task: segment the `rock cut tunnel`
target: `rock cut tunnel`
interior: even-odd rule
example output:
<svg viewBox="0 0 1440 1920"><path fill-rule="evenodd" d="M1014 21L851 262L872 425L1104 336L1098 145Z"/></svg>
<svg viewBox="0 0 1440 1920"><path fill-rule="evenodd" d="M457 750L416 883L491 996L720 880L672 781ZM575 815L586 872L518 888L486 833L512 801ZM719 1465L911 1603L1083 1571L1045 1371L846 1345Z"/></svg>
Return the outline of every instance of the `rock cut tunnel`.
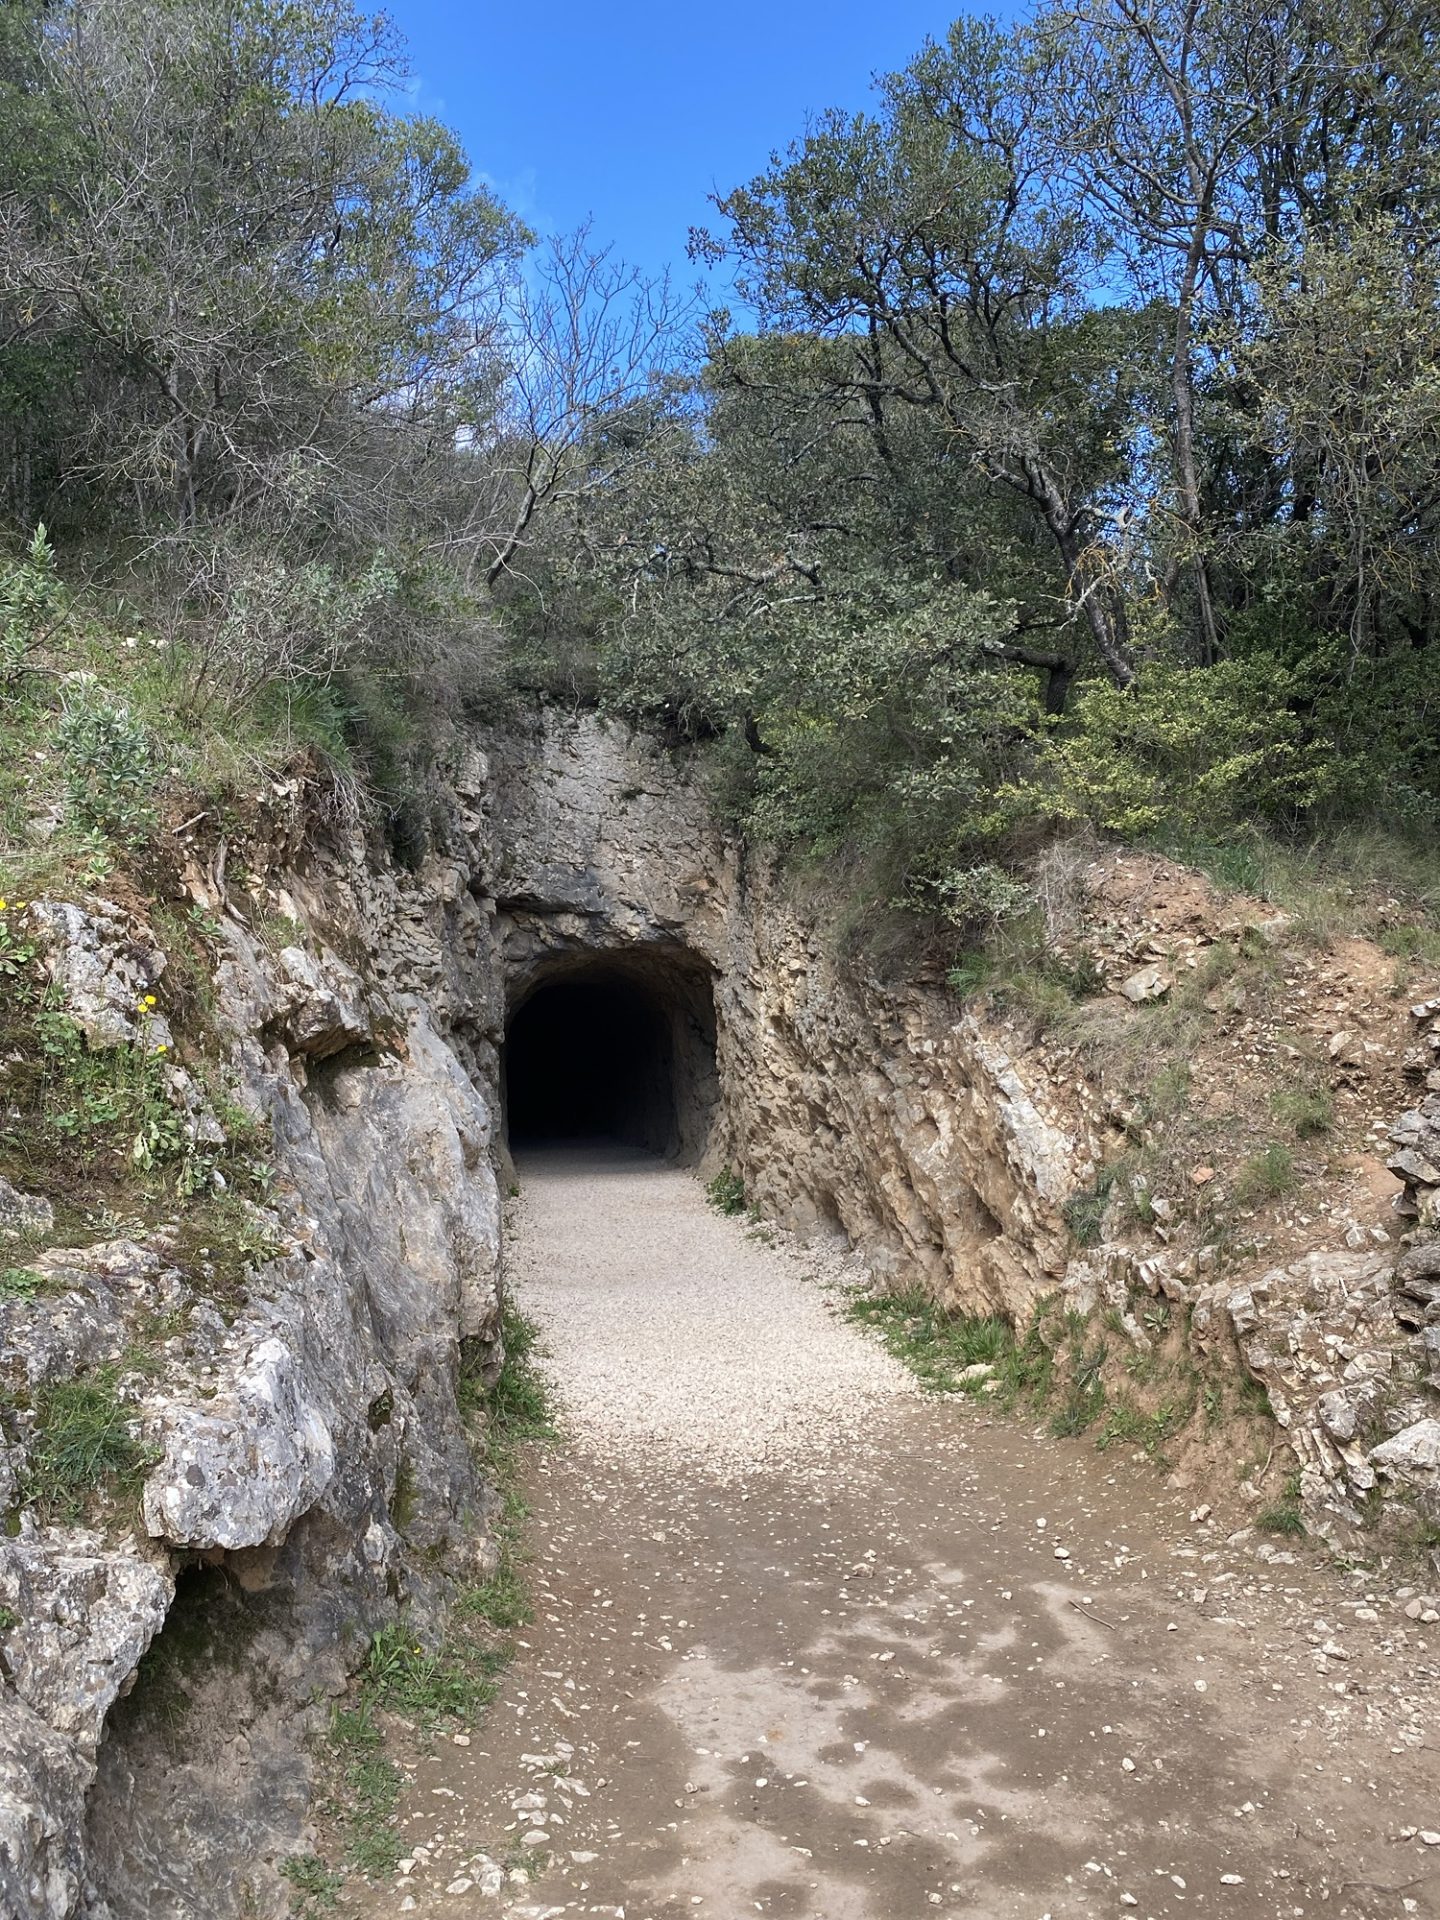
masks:
<svg viewBox="0 0 1440 1920"><path fill-rule="evenodd" d="M526 979L514 998L507 1022L502 1079L507 1133L512 1152L563 1144L617 1144L693 1164L704 1152L718 1099L714 1000L709 966L689 949L665 946L620 953L590 952L554 955Z"/></svg>

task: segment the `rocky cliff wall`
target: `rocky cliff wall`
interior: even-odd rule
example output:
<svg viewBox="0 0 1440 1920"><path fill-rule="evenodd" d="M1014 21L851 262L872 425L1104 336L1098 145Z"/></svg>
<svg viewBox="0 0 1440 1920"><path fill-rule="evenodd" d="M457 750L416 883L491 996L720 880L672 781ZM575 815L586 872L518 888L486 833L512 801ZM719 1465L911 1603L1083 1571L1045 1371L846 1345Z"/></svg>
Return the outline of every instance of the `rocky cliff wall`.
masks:
<svg viewBox="0 0 1440 1920"><path fill-rule="evenodd" d="M1258 1447L1268 1466L1243 1486L1251 1511L1271 1507L1293 1468L1296 1516L1345 1552L1418 1548L1440 1527L1440 998L1412 1000L1382 951L1354 939L1318 949L1273 906L1216 890L1172 863L1110 853L1074 875L1055 932L1100 997L1074 1036L1049 1035L990 1000L967 1006L940 980L899 981L837 955L825 905L798 899L718 829L703 800L660 752L592 719L551 716L496 759L497 956L512 993L537 969L613 953L641 956L660 992L681 966L703 968L714 1003L717 1083L706 1092L693 1153L706 1170L731 1165L762 1213L803 1234L845 1236L884 1284L917 1287L962 1313L997 1313L1022 1328L1042 1300L1097 1328L1128 1414L1135 1380L1178 1380L1159 1412L1193 1422L1177 1477L1232 1487L1249 1381L1287 1444ZM1274 1136L1301 1089L1324 1119L1320 1143L1297 1157ZM1175 999L1168 1054L1151 1044L1154 1009Z"/></svg>
<svg viewBox="0 0 1440 1920"><path fill-rule="evenodd" d="M5 1691L0 1701L0 1912L20 1917L162 1920L288 1910L276 1864L300 1843L311 1786L307 1744L375 1631L402 1616L428 1640L439 1634L449 1593L490 1565L489 1492L478 1476L455 1396L462 1358L482 1373L498 1364L499 1209L495 1171L494 1002L485 914L454 866L397 875L355 838L307 830L302 791L267 794L246 874L227 876L223 845L180 862L180 899L209 931L216 1003L206 1022L221 1064L208 1084L181 1064L166 1069L173 1108L189 1131L196 1179L217 1180L227 1132L262 1138L270 1182L262 1204L238 1203L243 1279L230 1249L186 1242L181 1218L75 1226L75 1212L0 1185L13 1234L4 1258L29 1279L0 1300L0 1363L6 1389L4 1465L15 1506L0 1556ZM185 1058L165 1017L172 963L145 908L91 898L28 908L50 997L83 1028L93 1049ZM27 1502L41 1448L35 1412L73 1381L100 1383L124 1413L144 1466L133 1498L107 1502L83 1523Z"/></svg>
<svg viewBox="0 0 1440 1920"><path fill-rule="evenodd" d="M1107 987L1099 1012L1123 1039L1187 973L1216 980L1203 1098L1227 1096L1309 1022L1354 1138L1399 1112L1392 1176L1374 1151L1330 1157L1288 1212L1242 1207L1240 1235L1198 1205L1214 1165L1111 1179L1130 1141L1155 1155L1154 1115L1109 1083L1080 1045L928 979L898 980L839 958L822 920L719 830L699 794L661 753L589 718L552 716L458 752L437 812L437 846L417 873L398 870L300 780L259 795L240 848L192 831L175 841L157 898L82 895L24 909L45 992L97 1049L161 1054L174 1043L166 1008L207 996L208 1072L180 1041L164 1074L165 1124L204 1179L220 1171L228 1137L259 1127L270 1173L263 1201L240 1207L242 1279L175 1219L87 1215L0 1183L4 1267L23 1281L0 1290L0 1469L13 1529L0 1543L0 1909L28 1920L161 1920L285 1910L276 1862L302 1846L312 1783L306 1745L374 1632L402 1618L435 1639L451 1594L490 1562L489 1500L456 1399L463 1369L489 1378L497 1367L506 1020L545 986L603 974L643 991L662 1013L676 1094L673 1150L707 1174L732 1167L761 1212L804 1234L847 1238L881 1280L1023 1326L1042 1300L1071 1310L1057 1324L1112 1330L1111 1366L1261 1382L1300 1467L1305 1515L1339 1545L1367 1538L1379 1498L1440 1526L1435 1192L1440 1186L1440 1002L1406 1006L1370 992L1365 955L1263 971L1265 1002L1212 961L1273 948L1279 918L1256 902L1220 903L1177 870L1112 860L1091 876L1090 964ZM33 1497L39 1411L55 1385L100 1377L120 1399L142 1463L132 1503L47 1515ZM177 912L205 930L208 982L181 994L166 942Z"/></svg>

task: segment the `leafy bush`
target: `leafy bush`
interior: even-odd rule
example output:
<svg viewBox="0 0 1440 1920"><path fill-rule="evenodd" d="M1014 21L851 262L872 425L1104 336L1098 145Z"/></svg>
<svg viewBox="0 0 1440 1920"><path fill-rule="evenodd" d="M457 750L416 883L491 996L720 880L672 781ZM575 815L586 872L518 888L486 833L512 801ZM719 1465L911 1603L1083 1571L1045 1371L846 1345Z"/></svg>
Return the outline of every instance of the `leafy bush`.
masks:
<svg viewBox="0 0 1440 1920"><path fill-rule="evenodd" d="M0 561L0 684L14 680L24 668L31 653L42 645L62 622L67 607L66 595L56 573L54 556L44 524L38 525L23 558L17 562Z"/></svg>
<svg viewBox="0 0 1440 1920"><path fill-rule="evenodd" d="M737 1216L745 1210L746 1196L743 1179L740 1174L727 1165L717 1173L706 1186L706 1196L712 1206L726 1216Z"/></svg>
<svg viewBox="0 0 1440 1920"><path fill-rule="evenodd" d="M138 845L154 830L156 817L153 795L160 776L149 735L125 706L112 704L93 685L83 685L68 696L59 729L59 743L64 757L66 787L73 815L77 824L108 836L123 845Z"/></svg>
<svg viewBox="0 0 1440 1920"><path fill-rule="evenodd" d="M1149 664L1140 683L1125 690L1095 680L1082 689L1027 796L1040 811L1049 807L1061 819L1086 820L1130 839L1213 836L1218 828L1258 817L1278 822L1293 819L1324 798L1331 755L1327 741L1308 734L1289 704L1295 691L1293 675L1274 658L1261 657L1196 668L1158 660Z"/></svg>

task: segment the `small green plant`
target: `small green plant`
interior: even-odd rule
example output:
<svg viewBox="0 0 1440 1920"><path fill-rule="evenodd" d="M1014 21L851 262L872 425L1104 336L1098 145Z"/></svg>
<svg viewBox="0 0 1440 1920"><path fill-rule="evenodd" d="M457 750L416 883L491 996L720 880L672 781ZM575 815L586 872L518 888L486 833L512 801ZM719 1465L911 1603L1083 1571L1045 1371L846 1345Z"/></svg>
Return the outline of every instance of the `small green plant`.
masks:
<svg viewBox="0 0 1440 1920"><path fill-rule="evenodd" d="M39 522L21 561L0 561L0 684L12 683L22 675L30 654L44 644L66 618L67 597L58 577L46 527Z"/></svg>
<svg viewBox="0 0 1440 1920"><path fill-rule="evenodd" d="M0 1299L11 1298L32 1299L41 1291L45 1283L45 1276L32 1269L19 1267L7 1267L0 1271Z"/></svg>
<svg viewBox="0 0 1440 1920"><path fill-rule="evenodd" d="M0 1633L7 1633L12 1631L21 1624L21 1617L19 1613L8 1605L0 1604Z"/></svg>
<svg viewBox="0 0 1440 1920"><path fill-rule="evenodd" d="M487 1580L467 1589L457 1603L461 1614L480 1620L497 1631L508 1631L528 1624L532 1617L532 1609L524 1583L509 1557L505 1556L495 1574Z"/></svg>
<svg viewBox="0 0 1440 1920"><path fill-rule="evenodd" d="M1236 1383L1236 1398L1241 1413L1258 1416L1273 1420L1274 1414L1267 1388L1262 1380L1246 1372L1241 1372Z"/></svg>
<svg viewBox="0 0 1440 1920"><path fill-rule="evenodd" d="M1284 1483L1280 1499L1263 1509L1256 1515L1255 1524L1258 1529L1272 1534L1295 1537L1304 1535L1306 1531L1300 1500L1299 1476L1291 1474Z"/></svg>
<svg viewBox="0 0 1440 1920"><path fill-rule="evenodd" d="M740 1174L727 1165L716 1174L706 1186L706 1195L711 1205L724 1215L735 1216L742 1213L746 1206L746 1195L743 1180Z"/></svg>
<svg viewBox="0 0 1440 1920"><path fill-rule="evenodd" d="M1071 1234L1077 1245L1088 1248L1099 1244L1102 1236L1104 1218L1115 1176L1113 1169L1104 1169L1097 1178L1092 1188L1074 1191L1062 1206L1062 1213Z"/></svg>
<svg viewBox="0 0 1440 1920"><path fill-rule="evenodd" d="M130 847L142 843L154 829L157 817L153 797L160 775L147 731L136 722L126 707L113 705L88 687L67 704L58 732L70 805L76 823Z"/></svg>
<svg viewBox="0 0 1440 1920"><path fill-rule="evenodd" d="M10 899L0 893L0 982L4 982L8 993L14 993L17 984L31 969L38 953L37 945L23 930L24 901Z"/></svg>
<svg viewBox="0 0 1440 1920"><path fill-rule="evenodd" d="M442 1718L470 1721L495 1697L494 1683L441 1652L429 1652L413 1638L403 1622L386 1627L373 1636L362 1674L362 1688L371 1699L388 1709L429 1725Z"/></svg>
<svg viewBox="0 0 1440 1920"><path fill-rule="evenodd" d="M1294 1156L1282 1143L1272 1142L1243 1163L1236 1176L1233 1190L1236 1201L1243 1206L1254 1206L1266 1200L1281 1197L1293 1189L1296 1179Z"/></svg>
<svg viewBox="0 0 1440 1920"><path fill-rule="evenodd" d="M1086 1351L1077 1335L1072 1345L1071 1368L1062 1401L1050 1421L1051 1432L1057 1437L1074 1437L1090 1428L1105 1410L1106 1400L1103 1371L1108 1354L1106 1343L1102 1340Z"/></svg>
<svg viewBox="0 0 1440 1920"><path fill-rule="evenodd" d="M1317 1085L1276 1092L1271 1098L1270 1105L1275 1118L1293 1131L1297 1139L1306 1140L1329 1133L1334 1121L1334 1101L1329 1089Z"/></svg>
<svg viewBox="0 0 1440 1920"><path fill-rule="evenodd" d="M962 954L947 972L947 983L951 989L963 998L978 992L988 984L994 972L994 961L982 950L977 949Z"/></svg>
<svg viewBox="0 0 1440 1920"><path fill-rule="evenodd" d="M299 1913L334 1910L337 1897L344 1884L343 1875L331 1868L317 1854L290 1855L280 1863L279 1872L290 1884L295 1893L294 1908Z"/></svg>
<svg viewBox="0 0 1440 1920"><path fill-rule="evenodd" d="M132 1434L133 1413L117 1397L114 1366L86 1375L47 1384L38 1390L35 1402L36 1430L22 1486L23 1502L34 1505L45 1522L78 1518L94 1495L107 1488L118 1493L134 1492L154 1457Z"/></svg>

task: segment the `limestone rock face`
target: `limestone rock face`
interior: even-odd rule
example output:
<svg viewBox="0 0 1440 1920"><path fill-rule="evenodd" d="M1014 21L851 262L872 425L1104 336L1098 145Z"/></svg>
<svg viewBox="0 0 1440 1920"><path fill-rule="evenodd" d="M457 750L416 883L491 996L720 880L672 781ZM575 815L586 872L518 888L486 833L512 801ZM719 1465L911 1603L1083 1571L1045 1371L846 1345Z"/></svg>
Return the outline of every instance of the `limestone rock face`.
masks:
<svg viewBox="0 0 1440 1920"><path fill-rule="evenodd" d="M878 1273L919 1278L957 1305L1022 1314L1066 1269L1068 1236L1059 1209L1093 1159L1093 1142L1056 1113L1043 1073L957 1005L939 983L899 987L840 963L799 905L719 831L703 799L655 748L591 717L550 717L509 752L494 755L498 966L513 1002L537 980L583 957L618 957L641 969L658 992L672 991L684 961L700 962L713 1012L718 1078L688 1134L689 1155L707 1169L733 1163L762 1210L792 1229L849 1237Z"/></svg>
<svg viewBox="0 0 1440 1920"><path fill-rule="evenodd" d="M1386 1478L1415 1491L1417 1507L1425 1519L1440 1525L1440 1418L1424 1417L1370 1450L1370 1464Z"/></svg>
<svg viewBox="0 0 1440 1920"><path fill-rule="evenodd" d="M163 1559L142 1558L133 1543L129 1551L109 1549L99 1535L82 1530L51 1528L0 1542L0 1601L24 1624L3 1634L7 1676L17 1698L93 1761L106 1714L163 1622L174 1590L173 1574Z"/></svg>
<svg viewBox="0 0 1440 1920"><path fill-rule="evenodd" d="M0 1374L20 1395L4 1422L0 1482L23 1497L37 1390L106 1368L149 1460L140 1499L141 1538L21 1518L20 1533L0 1546L0 1635L10 1680L0 1695L0 1910L8 1920L157 1920L166 1915L282 1914L289 1900L274 1864L299 1844L308 1795L307 1739L370 1633L405 1612L419 1633L437 1628L449 1589L493 1565L489 1490L479 1481L454 1397L462 1340L498 1361L499 1200L494 1164L493 1002L486 918L446 863L416 877L396 874L363 845L333 845L306 878L277 869L265 907L294 921L303 939L273 955L250 931L250 901L232 902L219 872L196 872L191 891L223 936L218 1015L232 1047L230 1097L273 1136L274 1186L253 1224L257 1265L239 1301L219 1311L191 1254L181 1261L164 1235L35 1247L55 1227L54 1213L7 1188L0 1196L0 1230L23 1234L34 1287L0 1295ZM147 994L164 973L165 955L143 924L111 902L42 903L34 912L48 971L92 1047L159 1043ZM197 1085L177 1066L165 1081L192 1139L219 1125ZM182 1711L155 1710L156 1689Z"/></svg>
<svg viewBox="0 0 1440 1920"><path fill-rule="evenodd" d="M24 1193L4 1179L0 1177L0 1232L11 1234L37 1233L44 1234L53 1226L54 1212L49 1202L40 1197Z"/></svg>
<svg viewBox="0 0 1440 1920"><path fill-rule="evenodd" d="M100 903L86 908L71 902L37 901L29 908L52 983L61 990L66 1010L82 1029L92 1048L103 1049L132 1042L150 1021L143 1004L165 968L165 957L141 929L117 910Z"/></svg>

